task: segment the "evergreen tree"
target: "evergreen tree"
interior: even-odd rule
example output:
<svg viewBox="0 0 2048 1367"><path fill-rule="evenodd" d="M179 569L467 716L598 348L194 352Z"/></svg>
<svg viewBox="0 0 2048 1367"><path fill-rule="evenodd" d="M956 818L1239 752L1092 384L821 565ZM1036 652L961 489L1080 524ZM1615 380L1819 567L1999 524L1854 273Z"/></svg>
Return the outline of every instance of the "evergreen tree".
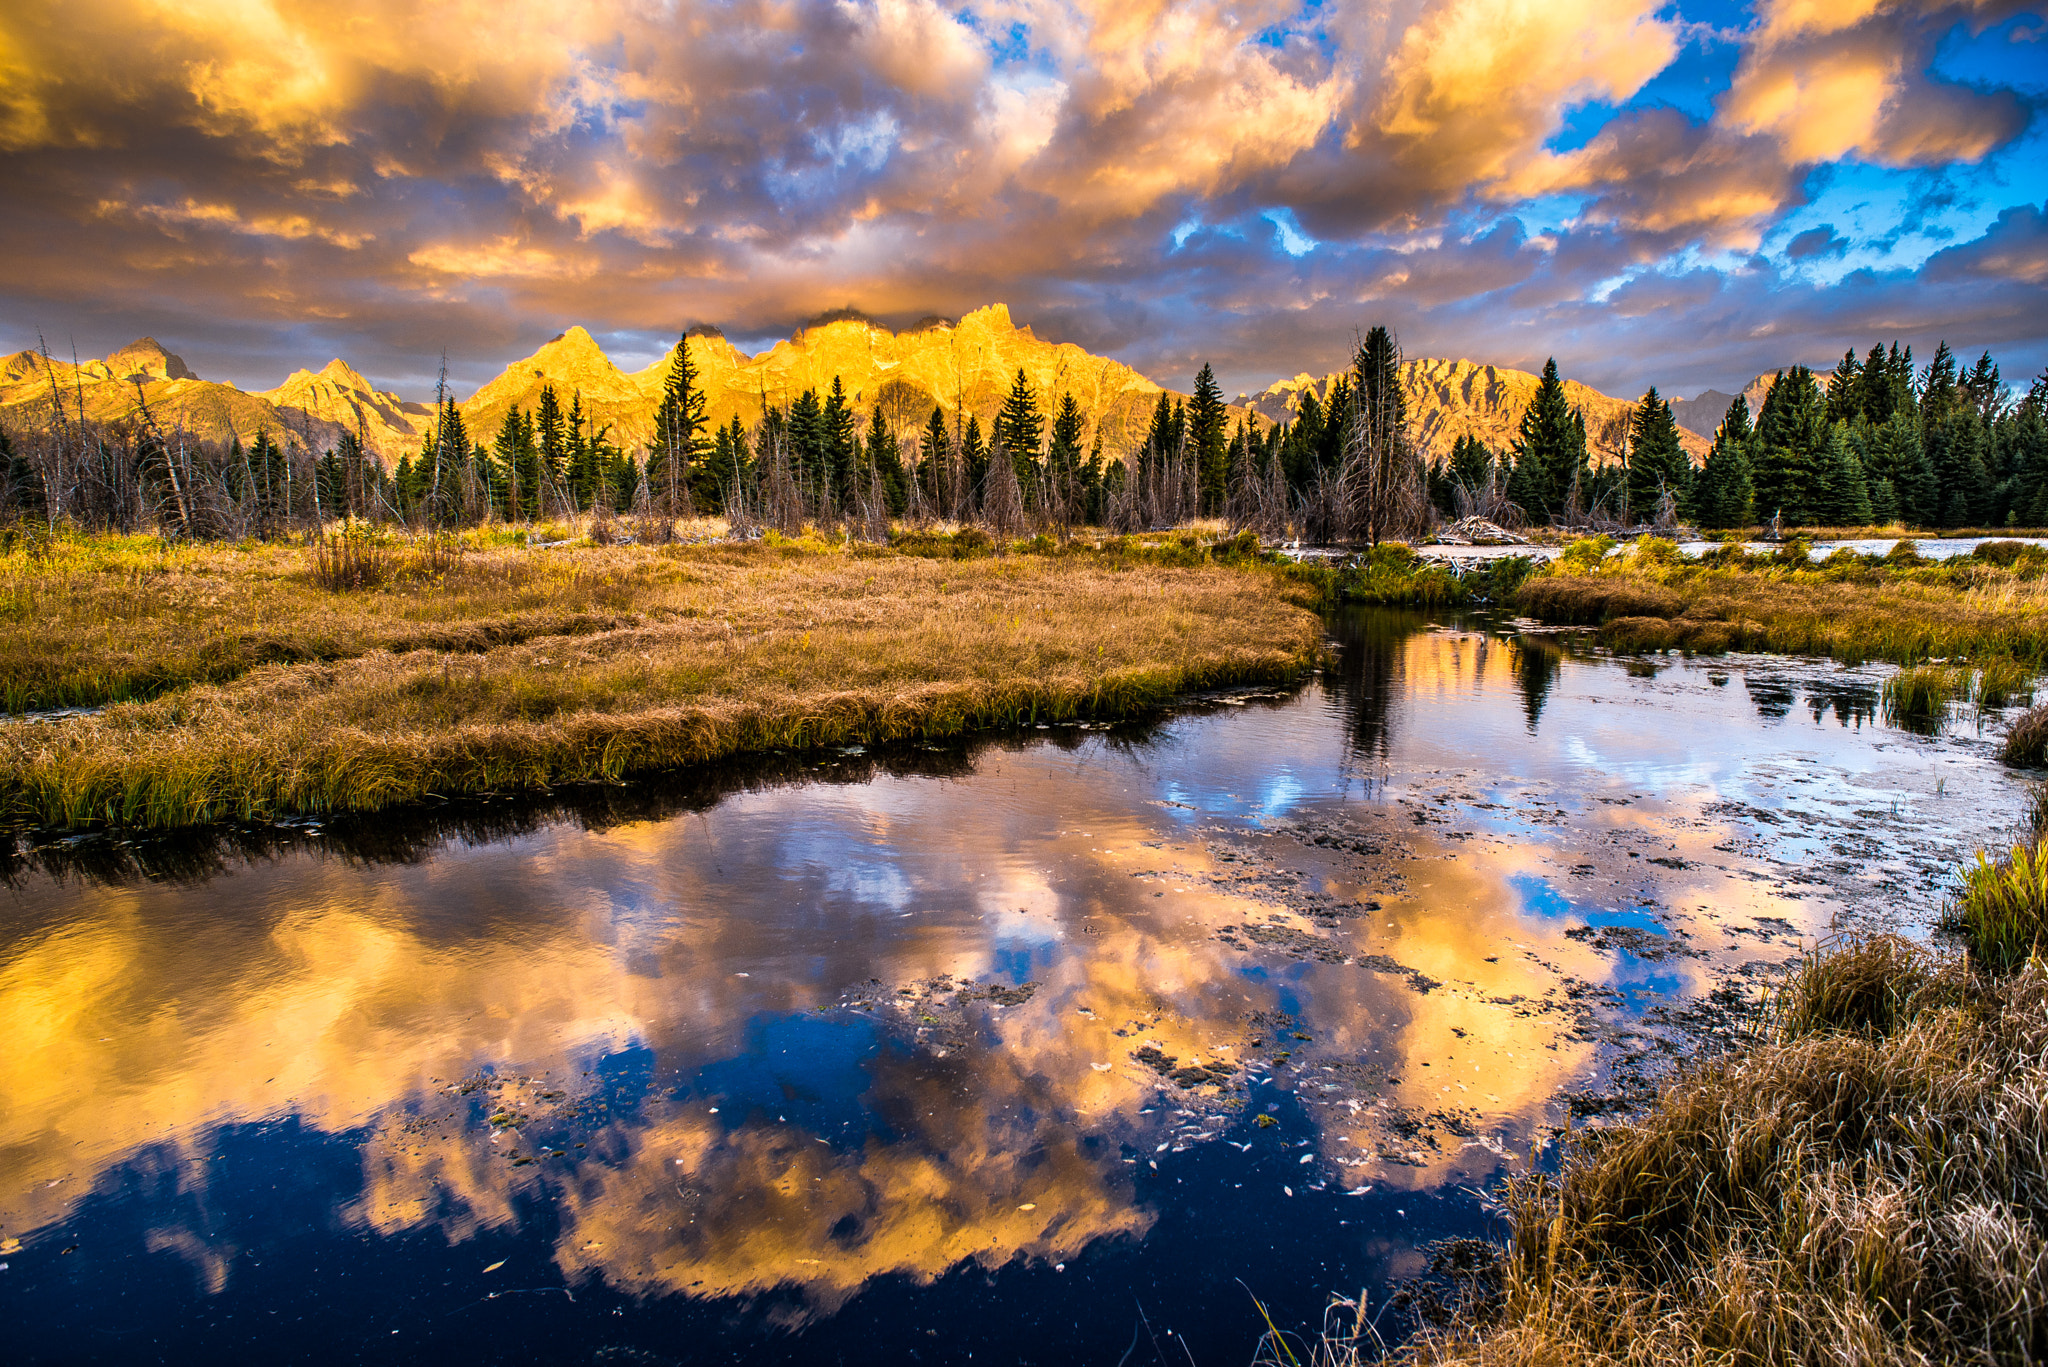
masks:
<svg viewBox="0 0 2048 1367"><path fill-rule="evenodd" d="M1353 418L1353 391L1350 376L1339 375L1330 388L1317 447L1317 463L1320 469L1333 470L1341 465Z"/></svg>
<svg viewBox="0 0 2048 1367"><path fill-rule="evenodd" d="M1945 340L1938 344L1937 352L1922 373L1919 386L1919 403L1925 441L1926 429L1942 422L1962 398L1954 356Z"/></svg>
<svg viewBox="0 0 2048 1367"><path fill-rule="evenodd" d="M907 488L900 447L881 409L877 407L871 415L863 465L877 474L882 483L889 512L899 516L907 506Z"/></svg>
<svg viewBox="0 0 2048 1367"><path fill-rule="evenodd" d="M948 461L951 445L951 438L942 406L935 404L919 442L918 464L917 469L920 486L935 506L943 510L950 493L948 486Z"/></svg>
<svg viewBox="0 0 2048 1367"><path fill-rule="evenodd" d="M1826 454L1827 436L1822 397L1809 368L1796 366L1780 374L1769 389L1758 417L1751 464L1757 515L1765 521L1778 514L1787 525L1811 524L1820 513L1822 464Z"/></svg>
<svg viewBox="0 0 2048 1367"><path fill-rule="evenodd" d="M1892 410L1896 406L1892 383L1892 373L1884 347L1874 343L1858 372L1853 412L1848 419L1853 423L1858 417L1877 425L1888 421Z"/></svg>
<svg viewBox="0 0 2048 1367"><path fill-rule="evenodd" d="M960 441L960 458L967 487L978 497L988 477L989 451L981 432L977 416L970 414Z"/></svg>
<svg viewBox="0 0 2048 1367"><path fill-rule="evenodd" d="M538 447L540 480L533 499L535 516L546 516L549 500L560 500L567 482L569 446L564 416L552 384L543 387L533 415L535 439Z"/></svg>
<svg viewBox="0 0 2048 1367"><path fill-rule="evenodd" d="M1495 459L1491 450L1475 436L1468 434L1459 437L1454 444L1449 460L1449 474L1453 481L1471 494L1477 494L1490 487L1494 474Z"/></svg>
<svg viewBox="0 0 2048 1367"><path fill-rule="evenodd" d="M1984 423L1958 387L1948 393L1947 401L1929 408L1938 407L1943 413L1941 419L1923 422L1923 440L1940 501L1935 524L1946 529L1990 521L1994 490L1986 460Z"/></svg>
<svg viewBox="0 0 2048 1367"><path fill-rule="evenodd" d="M1827 525L1848 527L1865 526L1873 520L1873 509L1862 465L1846 437L1847 423L1829 424L1827 440L1820 465L1819 519Z"/></svg>
<svg viewBox="0 0 2048 1367"><path fill-rule="evenodd" d="M1881 482L1890 492L1889 500L1896 520L1910 526L1931 526L1938 520L1939 507L1934 474L1921 442L1918 424L1909 406L1895 408L1884 422L1861 421L1850 430L1851 442L1857 446L1864 470L1873 487L1872 516L1880 516L1884 510L1876 486Z"/></svg>
<svg viewBox="0 0 2048 1367"><path fill-rule="evenodd" d="M1156 456L1171 454L1178 449L1179 443L1176 433L1175 407L1169 394L1162 390L1157 400L1148 430L1145 447Z"/></svg>
<svg viewBox="0 0 2048 1367"><path fill-rule="evenodd" d="M493 502L498 509L509 521L533 516L537 510L533 503L537 491L529 482L538 469L531 422L515 407L508 410L493 443Z"/></svg>
<svg viewBox="0 0 2048 1367"><path fill-rule="evenodd" d="M1052 423L1047 459L1047 483L1055 499L1069 504L1083 496L1085 481L1082 474L1084 455L1081 446L1083 419L1074 396L1069 392L1062 395ZM1080 507L1066 507L1058 510L1064 515L1086 515Z"/></svg>
<svg viewBox="0 0 2048 1367"><path fill-rule="evenodd" d="M709 512L725 511L743 487L751 456L747 434L736 413L727 425L716 429L709 454L693 469L692 497L698 508ZM659 487L649 475L650 496L655 495Z"/></svg>
<svg viewBox="0 0 2048 1367"><path fill-rule="evenodd" d="M1295 415L1281 439L1281 456L1289 487L1298 494L1307 488L1312 481L1318 464L1325 424L1323 407L1312 385L1303 388Z"/></svg>
<svg viewBox="0 0 2048 1367"><path fill-rule="evenodd" d="M806 389L790 406L787 418L787 434L794 476L799 484L812 493L831 486L832 476L830 445L822 406L814 389Z"/></svg>
<svg viewBox="0 0 2048 1367"><path fill-rule="evenodd" d="M47 516L43 480L33 464L14 446L4 427L0 427L0 476L4 476L4 505L20 518L42 518Z"/></svg>
<svg viewBox="0 0 2048 1367"><path fill-rule="evenodd" d="M459 521L462 509L462 476L470 461L472 446L459 410L452 395L444 396L432 437L431 468L428 474L423 514L430 524L439 527L453 526Z"/></svg>
<svg viewBox="0 0 2048 1367"><path fill-rule="evenodd" d="M315 463L313 488L316 507L321 518L341 517L346 501L344 466L334 450L329 447Z"/></svg>
<svg viewBox="0 0 2048 1367"><path fill-rule="evenodd" d="M567 420L568 446L566 483L571 503L580 510L593 510L598 504L600 468L599 443L586 439L585 428L587 420L582 408L579 390L574 394Z"/></svg>
<svg viewBox="0 0 2048 1367"><path fill-rule="evenodd" d="M1574 500L1590 482L1590 464L1583 418L1570 409L1554 358L1546 361L1536 395L1522 417L1514 447L1516 466L1510 494L1532 521L1555 521L1575 511Z"/></svg>
<svg viewBox="0 0 2048 1367"><path fill-rule="evenodd" d="M1702 526L1713 528L1747 527L1754 523L1752 479L1748 452L1753 440L1746 399L1739 395L1732 401L1716 433L1715 440L1695 484L1693 513Z"/></svg>
<svg viewBox="0 0 2048 1367"><path fill-rule="evenodd" d="M855 492L854 483L860 448L856 417L839 376L835 375L832 387L823 407L822 424L825 442L824 463L831 490L843 506L849 505Z"/></svg>
<svg viewBox="0 0 2048 1367"><path fill-rule="evenodd" d="M1825 416L1828 423L1852 422L1862 414L1863 382L1861 370L1855 351L1851 347L1831 375L1825 391Z"/></svg>
<svg viewBox="0 0 2048 1367"><path fill-rule="evenodd" d="M1227 414L1222 393L1209 364L1205 363L1196 377L1193 400L1188 409L1189 436L1197 462L1199 497L1202 510L1214 516L1222 511L1226 497L1229 466L1226 432Z"/></svg>
<svg viewBox="0 0 2048 1367"><path fill-rule="evenodd" d="M687 331L676 344L655 419L655 432L646 467L651 502L670 518L685 513L700 491L709 492L719 489L715 477L697 478L696 466L706 451L706 395L698 383L698 370L689 353ZM718 506L718 495L714 492L707 509Z"/></svg>
<svg viewBox="0 0 2048 1367"><path fill-rule="evenodd" d="M394 501L400 516L409 520L416 514L424 495L424 483L420 472L427 462L423 460L418 461L409 453L402 456L394 472L393 483Z"/></svg>
<svg viewBox="0 0 2048 1367"><path fill-rule="evenodd" d="M1999 368L1987 349L1981 355L1969 374L1958 382L1966 400L1976 412L1980 420L1987 425L1994 423L2003 413L2010 400L2010 395L2001 382Z"/></svg>
<svg viewBox="0 0 2048 1367"><path fill-rule="evenodd" d="M2004 500L2007 524L2042 525L2034 510L2042 494L2048 491L2048 378L2043 378L1999 424L2000 441L2005 450L2004 465L2008 472Z"/></svg>
<svg viewBox="0 0 2048 1367"><path fill-rule="evenodd" d="M995 440L1010 456L1026 506L1035 506L1037 499L1037 463L1044 423L1035 394L1021 366L1012 387L994 421L993 433Z"/></svg>
<svg viewBox="0 0 2048 1367"><path fill-rule="evenodd" d="M1353 357L1355 449L1362 458L1353 507L1363 524L1360 529L1371 544L1411 529L1419 499L1426 496L1423 474L1408 426L1405 396L1400 381L1401 354L1398 342L1389 328L1378 325L1370 328Z"/></svg>
<svg viewBox="0 0 2048 1367"><path fill-rule="evenodd" d="M1653 386L1647 392L1630 418L1630 449L1626 478L1628 519L1638 523L1654 521L1658 516L1665 493L1675 502L1689 501L1692 468L1680 442L1678 430L1670 408Z"/></svg>

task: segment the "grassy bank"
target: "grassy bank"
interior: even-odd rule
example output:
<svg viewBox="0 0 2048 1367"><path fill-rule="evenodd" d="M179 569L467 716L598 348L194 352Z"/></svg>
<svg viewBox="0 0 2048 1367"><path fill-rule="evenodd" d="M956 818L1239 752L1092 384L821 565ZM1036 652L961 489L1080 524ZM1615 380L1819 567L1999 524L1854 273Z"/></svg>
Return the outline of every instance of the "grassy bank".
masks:
<svg viewBox="0 0 2048 1367"><path fill-rule="evenodd" d="M2047 842L1971 868L1945 918L1966 950L1940 954L1888 935L1830 942L1808 957L1776 994L1753 1043L1681 1075L1642 1116L1569 1137L1559 1173L1511 1180L1504 1197L1513 1227L1499 1260L1468 1260L1462 1305L1397 1355L1410 1367L1497 1364L1657 1367L1669 1363L2023 1364L2048 1357L2048 968L2040 957L2048 927ZM1270 1345L1265 1361L1363 1362L1366 1343L1334 1335L1305 1349Z"/></svg>
<svg viewBox="0 0 2048 1367"><path fill-rule="evenodd" d="M1772 555L1747 555L1738 547L1723 547L1702 560L1686 560L1667 542L1644 540L1620 555L1599 559L1599 543L1581 542L1519 587L1513 599L1519 610L1547 621L1597 625L1601 643L1623 650L1678 648L1707 654L1735 649L1825 655L1851 662L1878 659L1909 665L1933 658L2003 657L2037 669L2048 664L2048 553L1987 544L1976 555L1932 563L1909 554L1875 558L1842 550L1821 563L1808 563L1800 545Z"/></svg>
<svg viewBox="0 0 2048 1367"><path fill-rule="evenodd" d="M936 737L1000 725L1136 715L1191 689L1296 678L1314 664L1321 640L1315 589L1268 568L1218 565L1215 551L1179 542L1002 554L970 537L889 549L792 542L693 547L502 546L486 542L376 547L374 568L339 590L319 547L169 548L138 539L80 541L8 556L0 568L13 607L0 630L0 687L16 706L113 702L94 715L0 726L0 812L19 822L165 827L229 818L371 810L428 797L534 789L702 763L744 751Z"/></svg>

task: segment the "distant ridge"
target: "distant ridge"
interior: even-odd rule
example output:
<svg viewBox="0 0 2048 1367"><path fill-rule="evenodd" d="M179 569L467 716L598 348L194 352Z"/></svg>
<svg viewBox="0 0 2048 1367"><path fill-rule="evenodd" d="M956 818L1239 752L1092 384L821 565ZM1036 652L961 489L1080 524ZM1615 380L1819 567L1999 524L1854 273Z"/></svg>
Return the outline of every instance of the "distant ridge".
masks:
<svg viewBox="0 0 2048 1367"><path fill-rule="evenodd" d="M921 428L935 406L952 422L977 415L985 430L1021 367L1048 410L1070 392L1092 424L1083 436L1114 454L1140 443L1161 392L1178 395L1121 362L1037 337L997 302L954 319L932 316L896 332L847 307L821 313L766 351L749 357L708 324L692 324L687 336L712 423L754 423L768 406L786 405L807 389L828 392L836 376L861 414L877 409L898 430ZM88 416L105 422L125 419L134 413L138 386L160 424L181 424L198 439L252 438L259 429L295 434L316 450L333 446L344 432L360 432L368 449L388 462L417 449L432 418L432 407L380 390L339 357L316 372L298 369L275 389L253 392L203 379L152 338L142 338L106 358L73 365L24 351L0 359L0 420L16 425L42 422L49 409L52 375L69 400L82 391ZM590 426L630 452L652 442L654 413L675 351L636 372L622 372L587 329L571 325L458 403L473 440L488 444L511 409L532 410L544 386L553 385L565 409L579 397ZM1506 450L1538 382L1530 373L1463 360L1423 359L1406 363L1402 375L1419 443L1427 455L1446 455L1460 435L1475 435L1497 450ZM1290 419L1308 389L1325 400L1335 376L1301 374L1238 401L1232 417L1256 415L1268 423ZM1597 459L1610 459L1633 403L1567 380L1569 400L1586 412ZM1702 457L1727 400L1710 390L1696 399L1673 401L1687 452ZM1774 371L1750 385L1754 410Z"/></svg>
<svg viewBox="0 0 2048 1367"><path fill-rule="evenodd" d="M1540 384L1540 377L1529 372L1460 360L1420 359L1405 362L1401 370L1404 395L1418 444L1426 457L1447 457L1460 437L1472 435L1498 453L1510 450L1521 421ZM1623 431L1636 402L1607 395L1575 381L1564 381L1569 404L1584 411L1596 466L1619 458ZM1326 402L1340 371L1317 379L1305 373L1270 386L1248 402L1255 412L1272 422L1291 420L1305 392L1313 388L1319 402ZM1680 442L1695 461L1702 459L1712 443L1681 423Z"/></svg>

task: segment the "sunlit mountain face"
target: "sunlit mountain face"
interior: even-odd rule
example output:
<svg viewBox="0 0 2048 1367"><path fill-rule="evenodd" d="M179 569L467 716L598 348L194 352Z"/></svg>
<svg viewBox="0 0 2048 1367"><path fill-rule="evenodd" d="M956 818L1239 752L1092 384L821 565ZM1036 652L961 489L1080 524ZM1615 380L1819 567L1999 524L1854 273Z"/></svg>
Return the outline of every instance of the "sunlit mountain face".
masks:
<svg viewBox="0 0 2048 1367"><path fill-rule="evenodd" d="M583 323L627 371L657 359L689 323L713 323L750 352L824 311L851 306L901 329L1001 300L1038 330L1178 386L1206 359L1231 393L1334 367L1360 325L1393 323L1412 353L1538 369L1546 355L1606 393L1733 391L1768 366L1824 362L1876 337L1995 351L2013 381L2048 363L2048 137L2036 112L2048 90L2048 16L2034 0L1190 0L980 0L944 7L927 0L360 0L14 0L0 9L0 343L96 357L145 333L251 391L339 354L379 388L425 398L442 362L465 394L544 338Z"/></svg>

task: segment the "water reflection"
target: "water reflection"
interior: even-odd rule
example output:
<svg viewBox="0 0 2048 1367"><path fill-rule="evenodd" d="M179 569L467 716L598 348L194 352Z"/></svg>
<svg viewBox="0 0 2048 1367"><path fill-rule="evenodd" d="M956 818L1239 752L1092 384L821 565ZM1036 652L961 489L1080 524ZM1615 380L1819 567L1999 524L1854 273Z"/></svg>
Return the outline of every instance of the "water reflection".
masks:
<svg viewBox="0 0 2048 1367"><path fill-rule="evenodd" d="M1664 1012L1777 959L1842 915L1897 913L1897 888L1959 856L1963 814L2018 805L2010 780L1960 741L1910 740L1944 775L1899 762L1862 677L1673 661L1652 680L1556 640L1362 613L1334 623L1340 644L1325 683L1292 696L1235 695L1140 730L1051 729L970 747L778 757L710 777L361 822L213 832L198 840L54 842L13 851L0 965L0 1232L20 1313L42 1322L67 1304L58 1250L95 1219L128 1221L64 1268L147 1256L189 1268L189 1290L148 1310L165 1323L259 1273L265 1226L239 1216L225 1157L243 1143L331 1146L278 1220L334 1229L366 1263L519 1234L545 1248L548 1285L669 1303L754 1297L783 1328L815 1334L878 1284L930 1288L968 1268L1007 1279L1136 1250L1183 1269L1198 1300L1253 1268L1215 1268L1176 1216L1187 1203L1244 1201L1209 1231L1296 1230L1303 1295L1393 1269L1427 1222L1409 1217L1529 1158L1579 1089L1653 1074L1682 1034ZM1837 727L1784 733L1797 686ZM1719 685L1740 669L1756 716Z"/></svg>

